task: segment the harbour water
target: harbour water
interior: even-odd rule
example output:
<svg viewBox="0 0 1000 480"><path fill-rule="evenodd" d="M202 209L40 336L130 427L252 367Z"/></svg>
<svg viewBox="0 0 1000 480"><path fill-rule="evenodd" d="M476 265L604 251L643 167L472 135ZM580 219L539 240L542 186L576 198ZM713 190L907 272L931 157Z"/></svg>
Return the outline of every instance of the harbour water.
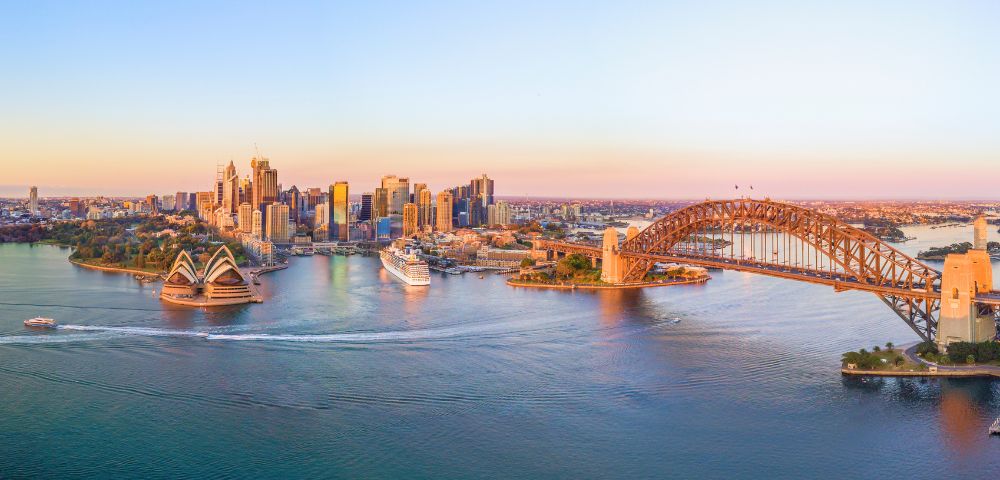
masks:
<svg viewBox="0 0 1000 480"><path fill-rule="evenodd" d="M0 477L136 476L150 478L258 477L293 478L874 478L982 478L1000 470L1000 439L986 437L987 428L1000 413L1000 382L982 380L869 379L840 376L840 353L889 341L900 344L916 341L915 334L873 295L734 272L715 272L708 285L632 290L576 292L510 288L498 276L432 274L431 287L408 287L381 269L377 258L313 256L292 259L290 268L262 277L265 303L205 311L162 304L157 298L158 284L142 285L129 276L83 270L66 263L67 250L48 246L0 245ZM907 252L972 238L967 227L940 229L906 228L917 240L900 245ZM55 331L27 331L20 322L38 315L52 317L65 326Z"/></svg>

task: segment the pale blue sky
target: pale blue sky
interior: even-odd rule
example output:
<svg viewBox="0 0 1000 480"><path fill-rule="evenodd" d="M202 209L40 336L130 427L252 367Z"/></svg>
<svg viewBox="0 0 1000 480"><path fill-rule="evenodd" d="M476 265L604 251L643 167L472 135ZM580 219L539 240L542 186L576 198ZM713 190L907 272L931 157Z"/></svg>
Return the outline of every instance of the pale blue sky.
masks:
<svg viewBox="0 0 1000 480"><path fill-rule="evenodd" d="M1000 2L530 2L161 2L23 2L0 5L0 102L1 194L21 193L22 185L37 184L54 191L131 194L206 189L217 163L234 158L244 172L255 141L278 168L284 185L321 185L346 178L356 191L370 190L383 173L397 173L440 189L486 171L495 177L502 194L699 198L728 195L734 183L753 183L776 197L995 197L992 177L1000 171Z"/></svg>

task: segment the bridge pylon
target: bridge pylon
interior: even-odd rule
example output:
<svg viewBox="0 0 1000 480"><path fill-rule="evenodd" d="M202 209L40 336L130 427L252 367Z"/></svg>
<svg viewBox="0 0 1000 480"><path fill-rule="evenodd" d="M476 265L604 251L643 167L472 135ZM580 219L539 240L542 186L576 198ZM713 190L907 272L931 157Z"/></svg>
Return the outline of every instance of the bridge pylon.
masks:
<svg viewBox="0 0 1000 480"><path fill-rule="evenodd" d="M996 326L992 308L982 308L975 301L977 295L987 294L993 290L992 280L993 276L991 260L987 251L987 225L983 216L975 220L974 248L963 254L950 254L946 257L941 282L941 306L936 341L941 351L946 350L948 344L961 341L972 342L981 342L993 339L996 335Z"/></svg>
<svg viewBox="0 0 1000 480"><path fill-rule="evenodd" d="M625 271L624 261L621 257L618 235L617 229L609 227L604 231L602 246L602 262L601 281L609 283L618 284L623 282Z"/></svg>

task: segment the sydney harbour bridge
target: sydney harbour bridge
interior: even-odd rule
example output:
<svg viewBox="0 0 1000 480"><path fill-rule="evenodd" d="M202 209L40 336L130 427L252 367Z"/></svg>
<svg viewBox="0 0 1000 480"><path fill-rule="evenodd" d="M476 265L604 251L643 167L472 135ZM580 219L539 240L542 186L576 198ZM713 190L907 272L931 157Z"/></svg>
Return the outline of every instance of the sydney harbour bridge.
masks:
<svg viewBox="0 0 1000 480"><path fill-rule="evenodd" d="M977 220L975 248L968 253L949 256L941 272L903 253L881 240L830 215L794 204L744 198L735 200L706 201L677 210L659 219L641 231L632 226L621 242L615 229L608 228L601 246L537 239L534 248L548 251L554 256L581 254L602 265L602 281L623 286L641 286L648 272L656 263L675 263L753 273L831 286L837 291L857 290L875 294L924 340L944 345L952 341L980 341L995 336L994 312L1000 305L1000 292L992 291L992 271L986 248L985 220Z"/></svg>

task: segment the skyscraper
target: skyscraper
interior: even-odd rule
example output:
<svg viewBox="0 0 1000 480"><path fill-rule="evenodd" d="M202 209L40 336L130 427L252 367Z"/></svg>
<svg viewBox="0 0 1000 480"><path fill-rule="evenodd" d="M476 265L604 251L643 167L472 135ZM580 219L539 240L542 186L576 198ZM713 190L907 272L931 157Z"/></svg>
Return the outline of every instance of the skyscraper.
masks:
<svg viewBox="0 0 1000 480"><path fill-rule="evenodd" d="M330 240L345 241L349 241L349 193L348 182L344 181L339 181L329 187L330 209L330 213L329 234Z"/></svg>
<svg viewBox="0 0 1000 480"><path fill-rule="evenodd" d="M268 159L263 157L258 158L256 156L251 159L251 167L253 171L253 175L251 180L252 196L252 200L251 204L256 208L262 208L262 206L277 201L278 197L278 191L277 170L270 168Z"/></svg>
<svg viewBox="0 0 1000 480"><path fill-rule="evenodd" d="M512 215L510 205L507 201L500 201L495 204L497 218L495 224L505 226L510 224Z"/></svg>
<svg viewBox="0 0 1000 480"><path fill-rule="evenodd" d="M401 214L403 205L409 201L409 179L404 177L397 177L393 175L382 176L382 188L387 190L389 214Z"/></svg>
<svg viewBox="0 0 1000 480"><path fill-rule="evenodd" d="M373 193L369 192L362 193L360 208L358 215L358 222L366 222L372 220L373 206Z"/></svg>
<svg viewBox="0 0 1000 480"><path fill-rule="evenodd" d="M238 228L243 232L248 233L252 233L253 223L253 216L254 208L248 203L241 203L238 209L238 213L237 217L238 221Z"/></svg>
<svg viewBox="0 0 1000 480"><path fill-rule="evenodd" d="M420 195L422 191L427 189L427 185L424 183L415 183L413 186L413 191L410 197L409 202L415 203L419 205L419 201Z"/></svg>
<svg viewBox="0 0 1000 480"><path fill-rule="evenodd" d="M469 223L475 227L487 222L488 205L494 205L494 181L484 173L481 177L474 178L470 181L469 190L470 205L469 206Z"/></svg>
<svg viewBox="0 0 1000 480"><path fill-rule="evenodd" d="M402 225L403 233L402 232L403 237L412 237L418 233L418 209L416 203L406 203L403 207L403 227Z"/></svg>
<svg viewBox="0 0 1000 480"><path fill-rule="evenodd" d="M301 209L302 201L302 196L298 188L294 185L284 193L284 202L289 206L290 218L297 226L300 220L299 214Z"/></svg>
<svg viewBox="0 0 1000 480"><path fill-rule="evenodd" d="M447 191L442 191L437 196L437 212L436 227L439 232L450 232L452 229L452 206L453 198L451 193Z"/></svg>
<svg viewBox="0 0 1000 480"><path fill-rule="evenodd" d="M190 208L188 199L190 198L186 192L176 192L175 197L175 209L178 211L184 210Z"/></svg>
<svg viewBox="0 0 1000 480"><path fill-rule="evenodd" d="M425 188L419 191L416 201L418 208L418 226L421 228L433 224L433 219L432 215L433 209L432 193L429 189Z"/></svg>
<svg viewBox="0 0 1000 480"><path fill-rule="evenodd" d="M288 243L289 239L289 210L287 205L275 202L267 205L265 219L267 227L266 232L267 239L274 243Z"/></svg>
<svg viewBox="0 0 1000 480"><path fill-rule="evenodd" d="M31 186L29 193L29 211L31 216L35 217L39 216L40 212L39 208L37 188L36 186Z"/></svg>
<svg viewBox="0 0 1000 480"><path fill-rule="evenodd" d="M239 196L239 178L236 169L232 159L223 171L223 188L221 205L224 211L228 214L236 213L236 210L240 203Z"/></svg>
<svg viewBox="0 0 1000 480"><path fill-rule="evenodd" d="M375 189L374 196L374 208L373 215L375 219L386 217L389 215L389 203L388 190L380 187Z"/></svg>
<svg viewBox="0 0 1000 480"><path fill-rule="evenodd" d="M261 211L257 209L253 209L251 216L251 233L255 238L259 239L263 239L263 216Z"/></svg>

